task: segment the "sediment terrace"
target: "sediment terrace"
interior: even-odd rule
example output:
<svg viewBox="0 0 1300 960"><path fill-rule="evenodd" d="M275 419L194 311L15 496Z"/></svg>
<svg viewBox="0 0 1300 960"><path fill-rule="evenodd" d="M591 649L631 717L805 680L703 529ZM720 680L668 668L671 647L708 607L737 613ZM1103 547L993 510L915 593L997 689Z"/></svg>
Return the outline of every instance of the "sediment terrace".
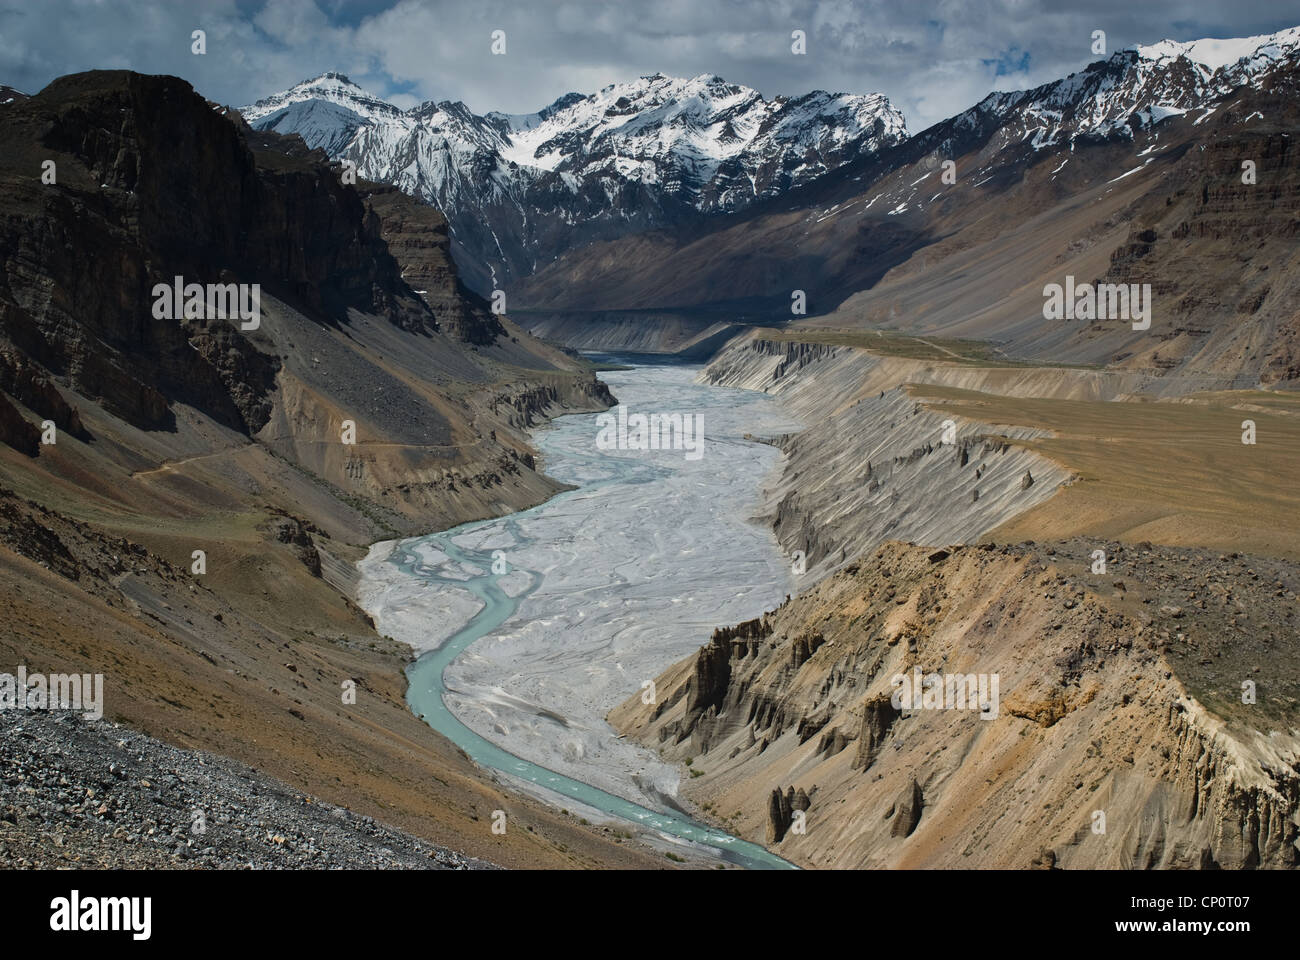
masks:
<svg viewBox="0 0 1300 960"><path fill-rule="evenodd" d="M905 385L912 379L943 378L969 384L998 379L999 385L1028 391L1048 387L1045 371L1019 371L1022 383L1002 372L876 356L860 350L821 344L769 340L756 333L736 340L703 372L705 382L760 390L780 396L809 429L771 440L787 455L779 478L765 489L764 515L772 524L782 545L791 553L803 552L812 580L888 538L940 545L968 541L1049 498L1072 477L1069 469L1029 449L1026 442L1046 435L1043 430L985 422L967 414L938 415L912 396ZM1076 387L1080 393L1098 395L1108 387L1096 377L1084 373Z"/></svg>
<svg viewBox="0 0 1300 960"><path fill-rule="evenodd" d="M769 487L766 513L787 550L804 550L822 573L889 538L942 546L992 532L1002 541L1083 536L1208 548L1300 559L1300 492L1291 480L1300 469L1300 395L1281 391L1188 392L1132 372L1000 363L982 345L883 335L876 350L856 344L875 342L871 334L840 335L753 331L733 341L704 372L708 382L762 390L781 397L810 428L794 436L774 438L788 457L780 478ZM944 444L944 422L952 422L951 444ZM1256 442L1242 443L1248 420ZM1034 484L1017 488L1028 472Z"/></svg>

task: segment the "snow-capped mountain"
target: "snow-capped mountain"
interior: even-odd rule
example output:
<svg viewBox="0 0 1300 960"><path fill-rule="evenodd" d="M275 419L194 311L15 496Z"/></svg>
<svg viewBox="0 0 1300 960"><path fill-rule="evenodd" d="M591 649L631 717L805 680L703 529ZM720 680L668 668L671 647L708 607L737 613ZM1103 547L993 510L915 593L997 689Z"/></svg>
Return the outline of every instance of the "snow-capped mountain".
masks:
<svg viewBox="0 0 1300 960"><path fill-rule="evenodd" d="M1121 50L1079 72L1031 90L993 93L954 120L956 130L973 129L995 121L1001 128L997 149L1028 140L1036 149L1069 144L1082 137L1132 136L1134 127L1147 128L1168 117L1199 111L1205 116L1223 96L1242 87L1260 87L1274 70L1300 63L1300 26L1274 34L1236 39L1205 39L1187 42L1167 41Z"/></svg>
<svg viewBox="0 0 1300 960"><path fill-rule="evenodd" d="M856 294L868 292L896 267L892 282L908 274L938 278L927 265L953 250L923 254L939 239L951 237L954 250L988 242L999 230L1011 232L1044 210L1042 204L1121 179L1177 153L1166 145L1203 144L1226 132L1256 135L1255 127L1275 128L1285 146L1289 116L1271 98L1293 101L1300 82L1300 27L1273 35L1228 41L1165 42L1117 52L1071 75L1029 90L992 93L974 106L860 162L843 165L771 213L717 220L702 230L657 233L575 251L519 283L521 299L536 310L558 315L597 304L607 318L621 310L647 316L659 310L775 321L789 317L792 249L798 259L799 289L818 291L811 310L824 313ZM603 336L598 320L568 326L576 341ZM883 297L872 323L898 323L894 305ZM943 180L944 161L956 162L956 184ZM938 301L923 300L927 314L938 309ZM1001 202L1017 196L1021 207ZM985 310L972 300L974 314Z"/></svg>
<svg viewBox="0 0 1300 960"><path fill-rule="evenodd" d="M297 134L335 158L355 161L362 177L391 183L438 206L450 219L461 266L471 283L483 290L528 273L575 245L646 229L679 225L711 214L730 212L812 181L846 163L903 140L907 135L902 115L882 96L814 93L795 98L764 99L757 91L707 75L683 80L658 74L608 86L592 95L568 94L533 115L475 114L461 102L429 102L405 111L371 95L340 74L329 73L241 109L253 127Z"/></svg>

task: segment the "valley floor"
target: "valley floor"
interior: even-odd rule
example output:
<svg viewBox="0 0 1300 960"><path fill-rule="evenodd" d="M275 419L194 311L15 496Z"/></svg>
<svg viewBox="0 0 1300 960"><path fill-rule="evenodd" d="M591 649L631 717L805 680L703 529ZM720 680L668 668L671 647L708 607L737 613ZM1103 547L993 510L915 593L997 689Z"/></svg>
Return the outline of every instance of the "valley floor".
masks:
<svg viewBox="0 0 1300 960"><path fill-rule="evenodd" d="M804 553L807 565L794 598L750 624L728 630L657 677L658 703L629 699L608 717L682 773L681 795L716 826L806 866L1295 866L1297 784L1296 564L1296 406L1287 393L1234 393L1145 402L1126 373L999 365L984 356L881 350L750 332L726 348L705 371L704 381L776 394L807 429L761 437L785 454L754 509L788 554ZM398 516L290 466L256 443L228 449L201 424L195 450L152 464L76 444L36 463L2 450L14 490L0 492L0 652L11 665L109 674L108 717L166 744L121 731L146 759L137 779L115 784L115 741L64 718L2 716L14 759L0 807L0 860L11 866L54 863L181 865L351 863L460 866L472 860L522 867L666 867L663 851L638 844L627 830L527 798L495 781L409 712L403 670L412 648L383 637L351 597L365 543ZM886 710L894 673L948 667L1003 676L1004 710L995 721ZM181 845L199 756L175 748L223 753L229 778L202 788L232 799L248 767L268 805L246 816L214 800L219 834ZM43 775L23 760L60 730L77 730ZM469 510L484 511L493 487L459 479ZM522 505L558 488L542 477L508 493ZM338 833L300 809L348 807ZM211 573L197 578L187 568L194 543L206 549ZM493 810L508 810L512 829L502 837L489 829ZM53 797L31 802L31 777L48 779ZM118 484L83 477L90 470L127 472ZM1096 548L1111 560L1104 576L1088 572ZM1104 810L1110 833L1089 833L1094 810ZM1256 423L1257 444L1241 444L1241 419ZM697 618L701 642L725 617ZM339 686L353 681L357 704L340 703ZM1258 701L1241 704L1242 682L1253 682ZM536 732L537 717L507 722ZM91 409L91 430L112 434ZM809 830L792 832L796 809Z"/></svg>

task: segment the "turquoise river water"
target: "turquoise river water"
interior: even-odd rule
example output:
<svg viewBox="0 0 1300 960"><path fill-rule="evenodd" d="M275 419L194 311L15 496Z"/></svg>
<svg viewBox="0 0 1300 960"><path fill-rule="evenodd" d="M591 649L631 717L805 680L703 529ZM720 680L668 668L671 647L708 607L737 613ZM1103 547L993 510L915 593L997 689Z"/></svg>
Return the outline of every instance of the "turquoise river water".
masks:
<svg viewBox="0 0 1300 960"><path fill-rule="evenodd" d="M399 606L407 624L427 625L438 619L444 639L408 667L408 702L413 712L467 753L476 763L649 830L711 848L721 860L754 869L790 869L790 863L760 847L657 804L639 803L611 791L624 788L629 751L649 753L615 736L602 721L606 707L637 692L637 677L654 675L707 639L707 629L770 609L789 590L783 560L768 531L735 511L718 509L717 498L739 498L738 483L755 492L776 451L741 439L750 426L786 426L763 395L693 384L694 367L640 366L603 375L627 408L702 411L708 438L704 456L693 462L679 452L651 455L596 449L596 414L563 416L535 435L547 473L578 487L529 510L398 542L371 577L394 587L368 606L382 622ZM544 762L529 760L470 728L449 706L449 701L471 724ZM547 626L541 641L528 638L539 622ZM586 771L610 790L579 779ZM433 613L430 598L449 598ZM498 571L509 557L508 576Z"/></svg>

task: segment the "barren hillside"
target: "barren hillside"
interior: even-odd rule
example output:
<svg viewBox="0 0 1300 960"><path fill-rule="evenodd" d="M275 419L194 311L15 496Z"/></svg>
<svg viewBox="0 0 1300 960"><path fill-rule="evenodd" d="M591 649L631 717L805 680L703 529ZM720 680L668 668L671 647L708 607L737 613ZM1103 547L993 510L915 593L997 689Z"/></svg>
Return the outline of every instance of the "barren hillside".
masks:
<svg viewBox="0 0 1300 960"><path fill-rule="evenodd" d="M1108 868L1295 867L1300 743L1294 732L1300 700L1300 663L1294 649L1297 580L1292 566L1267 559L1091 541L1051 544L977 545L937 551L891 542L759 620L717 630L705 649L658 677L655 705L634 698L610 714L612 723L691 768L684 794L728 828L806 866L859 867ZM970 700L890 700L916 671L941 695L960 677L996 678L994 687L969 686ZM1107 551L1106 573L1092 574L1094 549Z"/></svg>

